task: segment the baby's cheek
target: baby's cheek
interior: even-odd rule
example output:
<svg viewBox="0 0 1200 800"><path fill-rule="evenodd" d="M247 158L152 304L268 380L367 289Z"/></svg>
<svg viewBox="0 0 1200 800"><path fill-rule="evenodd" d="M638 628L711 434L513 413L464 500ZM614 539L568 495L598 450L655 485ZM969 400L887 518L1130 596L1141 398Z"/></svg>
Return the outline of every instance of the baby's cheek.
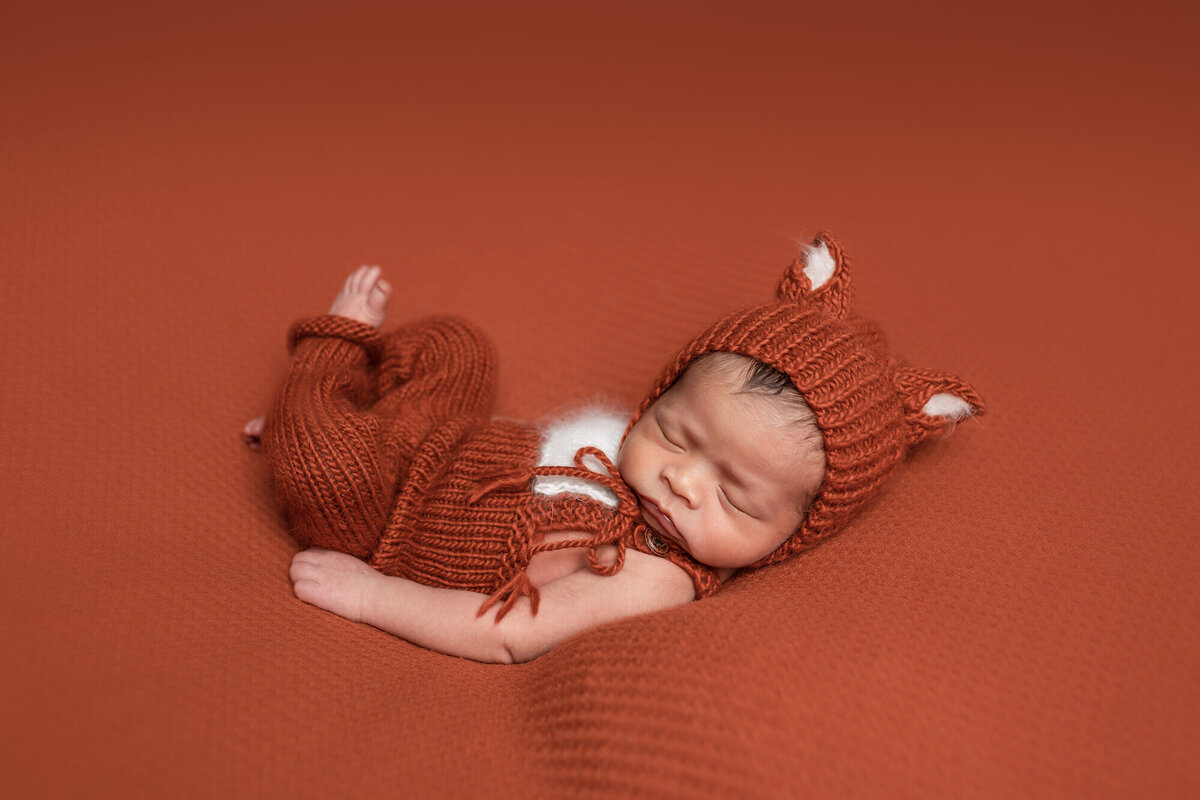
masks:
<svg viewBox="0 0 1200 800"><path fill-rule="evenodd" d="M633 476L640 472L640 465L643 459L641 455L642 443L637 439L631 436L618 453L616 464L618 470L627 481Z"/></svg>

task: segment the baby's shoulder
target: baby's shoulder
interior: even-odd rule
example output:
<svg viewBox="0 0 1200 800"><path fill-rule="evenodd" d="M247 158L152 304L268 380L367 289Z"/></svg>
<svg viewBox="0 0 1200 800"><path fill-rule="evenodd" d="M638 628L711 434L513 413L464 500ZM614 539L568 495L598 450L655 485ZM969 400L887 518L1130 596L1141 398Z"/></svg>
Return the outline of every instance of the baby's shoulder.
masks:
<svg viewBox="0 0 1200 800"><path fill-rule="evenodd" d="M627 588L631 591L644 592L670 604L679 604L689 602L696 598L696 589L693 579L685 569L671 560L661 556L644 553L632 548L627 548L625 556L625 563L618 575L627 574Z"/></svg>

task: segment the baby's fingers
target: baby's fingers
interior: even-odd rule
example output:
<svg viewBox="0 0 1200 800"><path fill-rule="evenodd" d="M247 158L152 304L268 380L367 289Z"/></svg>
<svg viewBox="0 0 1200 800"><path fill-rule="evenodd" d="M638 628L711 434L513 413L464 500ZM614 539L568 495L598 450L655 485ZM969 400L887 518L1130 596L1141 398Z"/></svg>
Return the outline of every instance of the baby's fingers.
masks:
<svg viewBox="0 0 1200 800"><path fill-rule="evenodd" d="M329 573L328 555L333 552L319 548L312 548L299 553L294 557L289 570L290 577L294 584L299 581L304 580L319 584Z"/></svg>
<svg viewBox="0 0 1200 800"><path fill-rule="evenodd" d="M318 548L314 548L298 553L293 560L290 571L295 596L305 602L355 621L362 620L364 596L374 572L362 562L352 556Z"/></svg>
<svg viewBox="0 0 1200 800"><path fill-rule="evenodd" d="M324 559L324 555L333 552L327 549L318 547L312 547L299 552L293 557L293 566L298 563L305 563L316 564L320 562Z"/></svg>
<svg viewBox="0 0 1200 800"><path fill-rule="evenodd" d="M293 583L295 585L302 581L308 581L316 584L321 571L320 567L310 561L302 561L297 558L293 560L289 570L289 576Z"/></svg>
<svg viewBox="0 0 1200 800"><path fill-rule="evenodd" d="M320 584L313 580L302 579L294 581L293 588L295 596L302 601L315 605L320 605L316 602L320 589Z"/></svg>
<svg viewBox="0 0 1200 800"><path fill-rule="evenodd" d="M326 584L330 573L306 550L294 558L289 571L293 586L293 591L296 597L306 602L323 607L325 606L324 597L330 589Z"/></svg>

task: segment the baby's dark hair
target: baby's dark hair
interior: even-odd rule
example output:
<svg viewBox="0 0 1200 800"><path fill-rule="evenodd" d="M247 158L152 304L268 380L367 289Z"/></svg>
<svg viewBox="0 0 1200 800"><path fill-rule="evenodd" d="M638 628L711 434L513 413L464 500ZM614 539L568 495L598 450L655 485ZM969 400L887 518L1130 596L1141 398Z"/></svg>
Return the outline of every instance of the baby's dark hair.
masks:
<svg viewBox="0 0 1200 800"><path fill-rule="evenodd" d="M688 369L698 368L702 371L726 371L739 377L742 386L737 393L779 397L781 413L785 414L784 424L798 435L797 441L804 453L820 458L824 466L824 437L819 427L815 413L787 374L765 363L749 357L727 352L713 352L698 358ZM814 487L806 487L802 511L806 512L819 489L819 484Z"/></svg>
<svg viewBox="0 0 1200 800"><path fill-rule="evenodd" d="M823 441L815 414L787 374L763 362L739 354L724 352L713 352L700 357L688 369L697 368L701 371L725 371L734 375L739 371L742 384L739 394L754 394L777 396L795 413L795 422L806 429L812 429L818 441Z"/></svg>
<svg viewBox="0 0 1200 800"><path fill-rule="evenodd" d="M744 392L759 392L772 395L794 396L804 403L802 394L795 388L787 374L764 363L753 359L747 359Z"/></svg>

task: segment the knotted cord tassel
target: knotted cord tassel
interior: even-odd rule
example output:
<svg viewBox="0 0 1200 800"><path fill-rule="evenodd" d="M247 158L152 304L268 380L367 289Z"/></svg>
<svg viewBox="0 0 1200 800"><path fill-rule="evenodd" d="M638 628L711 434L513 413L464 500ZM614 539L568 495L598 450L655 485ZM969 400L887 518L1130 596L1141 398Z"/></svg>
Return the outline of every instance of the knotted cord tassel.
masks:
<svg viewBox="0 0 1200 800"><path fill-rule="evenodd" d="M498 623L512 608L519 599L523 596L529 597L531 604L531 614L536 615L540 601L540 593L530 580L523 568L488 598L481 606L476 615L480 617L503 598L503 602L497 612L494 622Z"/></svg>
<svg viewBox="0 0 1200 800"><path fill-rule="evenodd" d="M539 543L528 550L528 556L523 558L524 566L515 570L509 579L480 606L477 616L481 616L496 604L501 603L494 621L499 622L523 595L530 598L532 614L537 614L541 594L527 576L528 561L539 553L579 547L587 548L587 565L592 572L606 576L613 575L624 566L627 545L621 536L629 525L641 518L635 493L623 480L614 464L602 450L593 446L585 446L575 452L574 467L540 466L515 474L496 478L480 485L468 499L473 503L499 488L520 488L537 476L557 477L562 476L582 478L600 484L614 493L618 500L618 507L610 513L601 530L589 538L572 539ZM618 551L612 564L601 564L598 548L612 544ZM584 460L589 456L595 458L606 472L602 473L589 469ZM531 524L532 520L525 519L517 525Z"/></svg>

